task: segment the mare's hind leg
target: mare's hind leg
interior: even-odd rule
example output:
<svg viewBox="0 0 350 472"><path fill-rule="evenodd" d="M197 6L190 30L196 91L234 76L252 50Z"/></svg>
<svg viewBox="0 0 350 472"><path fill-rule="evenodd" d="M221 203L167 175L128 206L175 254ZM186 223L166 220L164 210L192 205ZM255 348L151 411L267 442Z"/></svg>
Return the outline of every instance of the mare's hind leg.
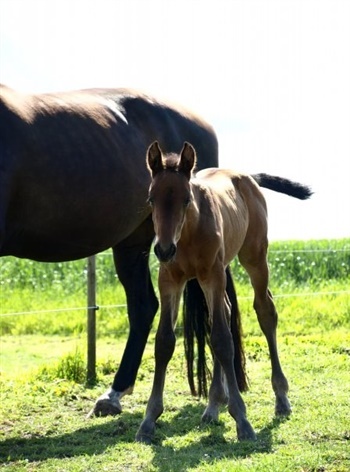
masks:
<svg viewBox="0 0 350 472"><path fill-rule="evenodd" d="M132 235L113 248L115 264L119 279L125 289L126 295L130 330L127 342L118 371L117 371L111 388L98 399L91 413L97 416L115 415L121 412L120 400L125 394L132 393L137 374L154 316L158 308L158 302L153 287L148 264L150 247L154 237L153 223L150 216Z"/></svg>
<svg viewBox="0 0 350 472"><path fill-rule="evenodd" d="M155 370L152 391L147 404L145 419L142 422L136 435L136 440L150 445L153 438L157 418L163 413L163 395L165 380L167 366L174 352L176 339L174 330L175 328L180 300L183 289L183 284L178 283L175 287L172 279L168 279L164 269L161 266L159 274L159 285L161 301L161 312L159 324L156 336L155 349Z"/></svg>
<svg viewBox="0 0 350 472"><path fill-rule="evenodd" d="M291 409L287 395L288 389L288 382L282 370L278 354L276 329L277 330L278 315L270 292L268 288L268 280L267 249L267 244L257 248L256 245L252 247L245 245L239 254L240 261L249 274L254 291L254 308L256 312L260 326L267 340L270 355L272 370L272 386L276 397L275 410L276 415L290 415Z"/></svg>

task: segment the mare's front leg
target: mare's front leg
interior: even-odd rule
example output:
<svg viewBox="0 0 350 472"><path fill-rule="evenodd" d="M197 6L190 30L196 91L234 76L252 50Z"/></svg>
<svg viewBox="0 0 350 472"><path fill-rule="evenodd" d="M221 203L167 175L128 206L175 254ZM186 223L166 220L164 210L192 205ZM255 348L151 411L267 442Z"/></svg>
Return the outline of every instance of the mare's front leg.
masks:
<svg viewBox="0 0 350 472"><path fill-rule="evenodd" d="M161 304L161 314L155 342L155 370L152 391L147 405L145 417L140 426L136 436L136 441L151 444L154 434L156 421L163 411L163 395L165 380L167 366L174 352L176 339L174 330L175 328L180 300L183 289L183 284L174 285L173 281L165 269L161 265L159 275L159 285Z"/></svg>
<svg viewBox="0 0 350 472"><path fill-rule="evenodd" d="M132 235L113 248L116 271L126 293L129 322L129 335L119 368L116 374L111 388L97 399L94 407L89 415L103 416L119 414L122 410L120 399L126 394L132 393L138 370L155 314L158 308L158 303L152 283L148 264L150 247L154 237L153 223L150 216Z"/></svg>
<svg viewBox="0 0 350 472"><path fill-rule="evenodd" d="M291 412L291 407L287 395L289 387L288 382L282 370L279 358L277 346L277 332L278 315L270 292L268 289L268 279L269 277L267 259L266 255L267 249L259 247L259 251L254 244L254 247L244 249L239 255L240 261L249 274L254 291L254 308L256 312L260 326L267 340L270 355L272 370L272 378L271 376L272 385L275 395L275 415L289 415Z"/></svg>

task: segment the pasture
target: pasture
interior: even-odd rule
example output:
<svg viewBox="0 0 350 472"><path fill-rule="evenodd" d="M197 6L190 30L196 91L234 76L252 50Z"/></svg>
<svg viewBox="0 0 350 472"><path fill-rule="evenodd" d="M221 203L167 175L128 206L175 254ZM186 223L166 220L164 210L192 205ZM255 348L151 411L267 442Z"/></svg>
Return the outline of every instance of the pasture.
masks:
<svg viewBox="0 0 350 472"><path fill-rule="evenodd" d="M279 315L278 341L281 360L290 385L290 399L293 411L289 419L277 420L274 416L274 400L270 385L271 370L265 341L252 308L252 291L245 272L234 262L232 266L241 310L250 389L244 396L248 417L257 432L257 442L237 442L234 422L224 407L217 424L201 426L200 419L206 404L205 400L191 397L186 378L180 322L177 331L177 344L174 356L169 365L165 387L165 409L156 431L154 444L150 446L134 443L134 437L144 414L153 378L153 340L158 321L157 315L139 372L134 394L123 398L123 413L117 417L85 419L96 398L110 385L124 348L127 332L127 319L124 295L116 280L110 253L100 255L97 260L98 291L96 299L101 308L97 313L98 342L97 346L98 382L92 389L85 386L86 278L86 260L61 264L42 264L11 258L0 259L0 320L1 340L0 471L172 471L263 471L344 472L350 470L350 291L350 239L328 241L299 241L272 243L270 247L271 288ZM157 263L152 257L153 275L155 280Z"/></svg>

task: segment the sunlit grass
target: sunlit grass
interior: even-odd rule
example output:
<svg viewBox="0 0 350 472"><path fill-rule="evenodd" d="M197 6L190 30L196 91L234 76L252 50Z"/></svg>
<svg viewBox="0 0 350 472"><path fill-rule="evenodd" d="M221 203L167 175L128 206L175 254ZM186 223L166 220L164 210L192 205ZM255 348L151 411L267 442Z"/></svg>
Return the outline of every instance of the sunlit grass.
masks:
<svg viewBox="0 0 350 472"><path fill-rule="evenodd" d="M153 336L148 344L140 369L134 394L123 398L124 413L116 418L96 418L86 422L85 416L98 395L105 391L114 376L112 372L105 375L99 370L99 383L92 389L86 389L82 384L60 379L44 379L34 367L24 372L20 367L2 379L0 387L2 392L0 440L0 458L7 470L64 470L68 471L99 470L115 471L140 470L163 472L202 471L308 471L324 470L334 472L346 472L350 466L348 453L349 427L347 414L348 404L348 392L344 385L348 383L349 355L344 346L349 346L349 329L336 335L280 336L280 357L290 383L290 398L294 412L288 420L276 420L273 415L274 401L270 381L270 368L265 341L261 335L246 338L247 366L252 388L244 396L249 418L257 433L258 439L255 443L237 442L234 421L223 407L218 425L202 426L200 420L206 402L190 396L186 380L181 337L178 341L174 356L169 365L165 388L165 410L157 425L154 445L150 447L134 443L134 437L144 413L153 378ZM112 349L119 354L125 345L122 340L114 340ZM109 357L110 349L106 340L101 340L103 355ZM22 346L32 337L22 336ZM32 340L32 347L38 344L39 338ZM47 338L49 349L53 346L51 338Z"/></svg>
<svg viewBox="0 0 350 472"><path fill-rule="evenodd" d="M278 340L281 362L290 384L290 396L293 412L288 421L274 418L274 400L270 380L271 368L265 340L261 333L252 305L252 290L243 271L234 265L234 271L242 318L250 389L244 396L249 418L258 436L257 442L237 442L235 423L223 406L218 424L203 427L200 420L206 400L191 397L187 383L181 326L176 330L178 339L174 356L168 367L164 399L165 410L158 422L153 447L134 443L135 434L143 416L152 385L154 366L154 337L159 317L155 320L138 375L134 394L123 398L123 414L115 418L97 418L87 421L85 417L97 397L110 386L124 349L128 327L124 293L115 276L111 256L99 256L97 302L101 308L97 312L97 366L98 382L94 388L86 388L84 380L86 349L86 261L54 265L41 264L10 258L0 259L0 313L30 313L0 317L1 340L0 359L0 469L8 471L80 471L213 472L231 471L246 472L344 472L350 470L349 447L350 433L349 422L350 313L349 240L273 243L270 254L271 286L279 316ZM152 258L153 274L155 279L157 264Z"/></svg>

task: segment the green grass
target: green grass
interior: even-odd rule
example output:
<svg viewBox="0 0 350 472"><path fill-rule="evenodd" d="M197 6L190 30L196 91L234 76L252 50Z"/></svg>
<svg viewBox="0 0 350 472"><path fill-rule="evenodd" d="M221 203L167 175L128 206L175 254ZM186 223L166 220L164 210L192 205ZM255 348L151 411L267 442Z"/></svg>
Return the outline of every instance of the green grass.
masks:
<svg viewBox="0 0 350 472"><path fill-rule="evenodd" d="M251 388L244 396L249 419L257 432L258 440L253 443L237 441L234 422L223 407L218 425L202 426L200 420L206 402L190 396L186 378L181 333L179 329L176 351L168 370L165 391L165 411L158 423L153 447L134 443L134 437L143 416L152 384L154 365L153 351L156 320L141 365L134 394L123 398L124 411L120 417L85 419L95 400L110 385L124 348L127 329L126 307L100 309L97 313L98 340L97 345L98 384L89 389L83 383L86 342L85 279L85 261L54 267L5 258L1 270L0 312L5 313L38 310L33 314L1 317L0 434L0 471L123 471L170 472L194 471L321 472L344 472L350 470L350 412L349 408L350 366L350 311L349 240L336 241L274 243L270 251L271 284L280 318L278 336L281 361L290 384L290 396L293 412L289 419L279 421L273 416L274 402L270 381L270 365L265 341L261 333L252 308L252 291L245 278L235 271L245 336L244 340ZM125 302L123 292L116 285L110 256L103 256L98 262L98 304L103 305L121 305ZM68 307L83 307L77 311L42 313L37 311Z"/></svg>
<svg viewBox="0 0 350 472"><path fill-rule="evenodd" d="M350 279L350 237L345 239L272 242L269 247L269 254L270 276L272 282L303 284L322 280L343 279ZM40 293L47 290L54 293L69 295L78 292L85 293L87 264L85 259L77 261L61 263L42 263L9 257L3 257L0 262L1 272L0 285L2 290L16 290L23 288ZM98 255L96 272L99 285L103 288L107 285L114 285L116 280L111 251L106 251L105 253ZM233 269L236 280L246 283L248 279L245 272L238 263L234 260ZM157 262L152 252L151 257L151 267L154 273L157 268ZM2 299L2 303L7 301Z"/></svg>
<svg viewBox="0 0 350 472"><path fill-rule="evenodd" d="M86 260L64 263L48 264L6 257L0 260L0 314L23 313L18 315L0 316L0 334L51 334L67 336L85 332L86 328ZM350 239L333 240L277 242L270 245L269 259L270 271L270 287L275 296L298 293L300 290L312 293L316 291L339 291L348 289L350 277ZM103 308L97 313L99 336L107 336L117 333L125 333L128 327L127 317L125 313L125 297L121 284L117 284L111 253L107 251L97 257L97 303ZM235 259L232 265L238 296L242 297L253 296L247 275ZM152 254L151 261L153 279L156 280L157 262ZM329 317L331 308L322 310L319 316ZM287 298L286 305L291 306L291 300Z"/></svg>
<svg viewBox="0 0 350 472"><path fill-rule="evenodd" d="M87 421L85 417L95 399L110 383L112 375L100 376L100 383L92 389L86 389L83 385L65 380L44 380L33 372L6 376L2 384L2 406L0 456L5 470L61 470L84 471L88 470L203 471L322 471L347 471L350 466L348 451L350 437L348 399L348 390L343 387L349 383L349 330L340 330L333 335L279 336L280 352L291 387L290 397L294 412L288 420L278 422L273 415L273 397L269 381L270 369L264 341L260 335L245 339L251 388L244 396L249 418L257 432L258 439L256 443L237 442L234 421L223 408L218 425L201 426L200 419L205 403L190 396L185 377L181 338L168 370L165 394L165 411L158 424L154 445L150 447L134 443L134 436L142 418L151 386L153 365L152 339L149 344L141 366L135 393L123 400L124 413L118 418L97 418ZM109 351L110 346L102 339L103 350ZM124 343L119 341L116 350L121 353Z"/></svg>

